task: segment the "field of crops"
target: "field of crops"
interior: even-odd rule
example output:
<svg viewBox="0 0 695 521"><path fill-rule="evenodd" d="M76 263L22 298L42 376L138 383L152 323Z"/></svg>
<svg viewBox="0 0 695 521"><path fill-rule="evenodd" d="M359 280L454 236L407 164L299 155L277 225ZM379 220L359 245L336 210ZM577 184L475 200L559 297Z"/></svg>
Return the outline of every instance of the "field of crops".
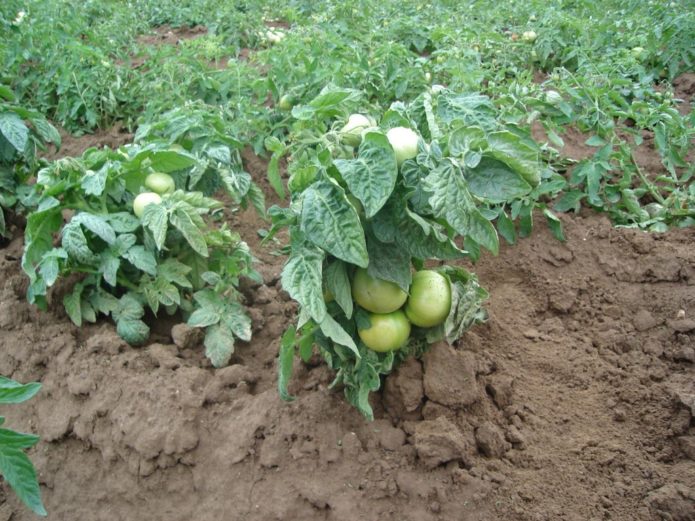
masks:
<svg viewBox="0 0 695 521"><path fill-rule="evenodd" d="M621 0L440 1L4 0L0 6L0 499L0 520L24 521L45 515L54 520L553 521L693 521L695 513L695 2Z"/></svg>

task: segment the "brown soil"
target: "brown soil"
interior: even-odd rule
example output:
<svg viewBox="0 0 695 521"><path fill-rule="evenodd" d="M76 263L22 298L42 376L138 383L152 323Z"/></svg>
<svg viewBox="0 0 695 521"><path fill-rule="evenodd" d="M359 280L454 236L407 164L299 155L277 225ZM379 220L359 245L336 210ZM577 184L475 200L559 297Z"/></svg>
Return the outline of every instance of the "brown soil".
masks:
<svg viewBox="0 0 695 521"><path fill-rule="evenodd" d="M62 142L59 151L51 144L48 150L43 154L47 159L52 160L64 157L78 157L87 149L91 147L101 148L106 146L114 149L131 142L133 138L133 134L129 132L118 123L109 129L97 130L93 133L80 136L74 136L70 134L63 129L58 127Z"/></svg>
<svg viewBox="0 0 695 521"><path fill-rule="evenodd" d="M143 35L139 36L137 40L140 44L149 46L168 45L177 45L179 41L189 39L194 39L202 36L208 33L207 28L203 26L187 27L178 27L174 28L168 25L163 25L154 29L153 34Z"/></svg>
<svg viewBox="0 0 695 521"><path fill-rule="evenodd" d="M344 401L340 391L327 389L332 377L323 365L296 364L291 390L298 399L286 404L276 395L275 366L280 334L294 319L296 307L279 288L279 275L284 259L259 242L257 230L268 226L250 210L231 214L230 219L262 261L263 285L242 285L255 324L253 341L239 344L229 368L211 369L195 336L175 321L161 320L149 346L133 349L120 340L108 321L77 329L57 305L41 313L24 302L25 279L20 270L21 237L0 248L0 365L0 373L22 381L40 380L44 387L33 401L2 409L8 426L41 435L41 442L29 453L36 465L50 519L129 520L233 520L578 521L611 519L621 521L693 521L695 498L695 228L654 235L612 227L604 217L590 213L562 217L568 242L555 241L539 218L535 235L472 267L490 293L489 321L467 333L455 346L435 345L422 361L411 361L386 379L384 391L373 396L377 421L368 423ZM4 484L0 488L0 519L19 521L34 519ZM244 164L275 203L265 182L265 163L245 151Z"/></svg>

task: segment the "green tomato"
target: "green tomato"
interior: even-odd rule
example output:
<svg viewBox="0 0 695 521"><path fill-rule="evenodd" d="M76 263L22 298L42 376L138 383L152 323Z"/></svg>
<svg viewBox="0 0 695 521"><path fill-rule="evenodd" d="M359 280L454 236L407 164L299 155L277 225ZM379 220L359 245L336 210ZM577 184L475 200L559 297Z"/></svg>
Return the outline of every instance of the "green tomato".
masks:
<svg viewBox="0 0 695 521"><path fill-rule="evenodd" d="M409 337L411 329L411 325L402 310L397 310L390 313L384 314L379 314L373 313L369 314L370 327L366 329L358 329L358 334L363 343L369 348L378 352L387 352L399 349L404 346Z"/></svg>
<svg viewBox="0 0 695 521"><path fill-rule="evenodd" d="M290 95L284 94L280 99L277 106L280 110L285 111L291 111L294 105L294 100Z"/></svg>
<svg viewBox="0 0 695 521"><path fill-rule="evenodd" d="M405 307L405 314L414 325L421 327L434 327L444 322L449 314L451 306L451 289L450 284L446 277L434 271L428 270L423 270L414 274L410 290L410 294Z"/></svg>
<svg viewBox="0 0 695 521"><path fill-rule="evenodd" d="M639 59L644 51L644 48L638 46L631 49L631 53L634 58Z"/></svg>
<svg viewBox="0 0 695 521"><path fill-rule="evenodd" d="M393 148L396 155L397 163L399 167L406 160L416 157L418 150L418 144L419 138L418 134L411 129L403 127L394 127L387 131L386 137Z"/></svg>
<svg viewBox="0 0 695 521"><path fill-rule="evenodd" d="M133 209L136 216L140 218L143 215L145 207L150 204L160 204L162 200L161 196L159 194L152 192L145 192L137 195L133 202Z"/></svg>
<svg viewBox="0 0 695 521"><path fill-rule="evenodd" d="M147 176L145 180L145 187L160 195L171 193L173 193L175 189L175 183L173 179L170 175L163 173L152 173Z"/></svg>
<svg viewBox="0 0 695 521"><path fill-rule="evenodd" d="M392 282L372 277L368 273L366 269L360 268L355 273L352 283L352 293L354 301L365 309L374 313L390 313L398 309L404 304L408 297L407 293L401 289L398 285Z"/></svg>
<svg viewBox="0 0 695 521"><path fill-rule="evenodd" d="M537 34L533 31L527 31L522 33L522 38L521 36L522 41L530 43L534 43L537 38Z"/></svg>
<svg viewBox="0 0 695 521"><path fill-rule="evenodd" d="M562 96L558 92L553 90L550 90L545 93L545 98L546 102L552 105L559 105L563 100Z"/></svg>
<svg viewBox="0 0 695 521"><path fill-rule="evenodd" d="M354 114L350 115L346 124L340 131L343 142L351 146L355 147L359 146L362 140L362 135L363 131L373 126L373 122L367 117L361 114Z"/></svg>

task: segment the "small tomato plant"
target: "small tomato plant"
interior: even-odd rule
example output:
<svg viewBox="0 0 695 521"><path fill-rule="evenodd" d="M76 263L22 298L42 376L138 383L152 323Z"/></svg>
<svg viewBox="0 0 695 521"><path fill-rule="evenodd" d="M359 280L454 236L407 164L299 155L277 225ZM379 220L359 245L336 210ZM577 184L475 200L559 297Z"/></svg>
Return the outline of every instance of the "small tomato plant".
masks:
<svg viewBox="0 0 695 521"><path fill-rule="evenodd" d="M251 324L240 303L236 287L241 276L260 279L252 266L253 258L246 244L225 225L215 225L214 220L222 208L221 203L200 193L180 189L161 195L147 191L145 183L152 171L171 175L185 187L192 173L200 168L198 156L184 149L160 144L126 146L116 151L88 149L80 159L68 158L56 161L39 172L35 188L38 198L38 209L29 216L25 232L25 250L21 265L31 280L27 300L45 308L49 290L61 276L78 275L79 280L63 300L66 311L76 325L95 321L98 314L110 315L116 323L119 335L132 345L144 344L149 336L149 327L143 319L147 307L155 316L162 311L172 314L180 310L191 326L205 328L206 355L216 367L226 364L233 351L235 339L250 340Z"/></svg>
<svg viewBox="0 0 695 521"><path fill-rule="evenodd" d="M517 128L503 128L495 121L493 104L484 96L455 94L444 89L433 95L429 92L408 105L396 103L382 116L378 126L363 131L359 145L346 152L339 139L317 139L312 146L296 146L297 157L290 157L290 181L291 203L289 209L271 208L274 230L288 226L290 234L289 257L282 274L283 288L301 305L298 324L287 331L281 342L279 386L282 397L290 398L287 386L296 349L304 360L311 356L314 344L336 375L333 385L342 384L348 400L368 418L373 417L368 394L380 388L380 378L406 357L421 354L432 342L443 339L452 342L486 315L481 306L488 293L478 285L476 277L462 268L445 266L413 276L413 270L432 260L451 261L466 257L478 258L482 247L496 254L499 248L498 232L512 242L516 236L516 219L523 233L530 233L532 212L550 182L541 165L539 148ZM314 100L308 108L296 107L292 112L302 116L318 104ZM561 232L557 219L546 209L553 226ZM401 310L408 293L415 301ZM409 312L423 328L406 318ZM431 306L418 300L424 293ZM354 198L364 212L360 216Z"/></svg>

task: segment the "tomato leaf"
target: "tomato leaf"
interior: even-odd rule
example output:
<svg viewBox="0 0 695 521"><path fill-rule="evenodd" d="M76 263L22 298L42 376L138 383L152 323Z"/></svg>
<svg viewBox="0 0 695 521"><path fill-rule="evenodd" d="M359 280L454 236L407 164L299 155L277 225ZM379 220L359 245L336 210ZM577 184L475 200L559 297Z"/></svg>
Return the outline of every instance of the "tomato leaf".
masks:
<svg viewBox="0 0 695 521"><path fill-rule="evenodd" d="M346 264L342 261L336 259L328 265L325 271L325 276L327 289L332 293L336 301L343 311L348 319L352 317L353 311L353 302L351 292L351 286L347 271Z"/></svg>
<svg viewBox="0 0 695 521"><path fill-rule="evenodd" d="M301 220L301 230L309 240L329 253L349 263L366 268L368 264L368 257L365 238L358 214L347 199L343 190L332 182L323 180L313 184L303 193Z"/></svg>
<svg viewBox="0 0 695 521"><path fill-rule="evenodd" d="M21 403L32 398L41 388L41 383L33 383L21 384L3 376L0 376L0 404L14 404Z"/></svg>
<svg viewBox="0 0 695 521"><path fill-rule="evenodd" d="M20 116L12 112L0 113L0 132L15 149L17 152L21 153L24 151L28 141L30 131Z"/></svg>
<svg viewBox="0 0 695 521"><path fill-rule="evenodd" d="M336 159L334 164L347 184L349 189L364 205L366 217L371 218L381 209L393 191L397 180L398 170L395 154L385 135L375 132L368 132L363 138L358 151L358 157L353 160Z"/></svg>
<svg viewBox="0 0 695 521"><path fill-rule="evenodd" d="M541 171L539 157L539 151L531 146L527 141L508 131L500 131L487 134L488 144L487 153L492 155L496 159L505 163L520 174L527 183L534 187L540 183L540 179Z"/></svg>
<svg viewBox="0 0 695 521"><path fill-rule="evenodd" d="M424 181L426 189L432 193L430 203L437 217L445 218L458 234L470 237L496 255L499 249L499 240L493 225L483 216L477 208L468 189L467 184L458 166L451 161L447 161L431 171Z"/></svg>
<svg viewBox="0 0 695 521"><path fill-rule="evenodd" d="M465 169L465 177L472 194L493 203L500 203L520 198L530 193L532 187L517 173L502 162L491 158L483 157L475 168Z"/></svg>
<svg viewBox="0 0 695 521"><path fill-rule="evenodd" d="M281 279L283 287L290 295L296 301L307 311L312 319L318 323L322 321L326 314L326 306L323 299L322 286L322 266L324 254L320 249L304 240L299 233L293 240L293 248L286 264L283 269Z"/></svg>
<svg viewBox="0 0 695 521"><path fill-rule="evenodd" d="M37 443L39 438L34 435L19 433L3 428L0 432L0 472L24 504L37 514L43 516L47 515L40 496L40 490L34 466L23 451L23 449L31 447Z"/></svg>

